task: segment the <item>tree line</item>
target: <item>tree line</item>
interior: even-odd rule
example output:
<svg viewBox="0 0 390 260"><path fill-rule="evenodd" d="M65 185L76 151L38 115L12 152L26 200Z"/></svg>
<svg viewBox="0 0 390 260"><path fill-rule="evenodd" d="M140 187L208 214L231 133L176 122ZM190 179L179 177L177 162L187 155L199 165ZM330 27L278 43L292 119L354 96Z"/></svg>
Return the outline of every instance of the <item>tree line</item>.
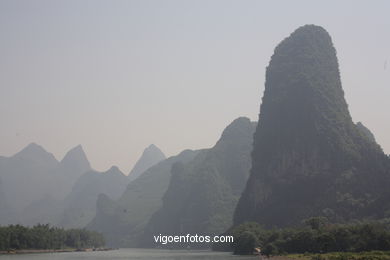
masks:
<svg viewBox="0 0 390 260"><path fill-rule="evenodd" d="M52 227L47 224L39 224L32 227L28 227L20 225L11 225L3 227L0 227L0 251L30 249L60 249L73 248L77 249L88 248L96 248L103 247L105 244L104 238L100 233L83 229L72 229L66 230L62 228Z"/></svg>
<svg viewBox="0 0 390 260"><path fill-rule="evenodd" d="M308 253L349 252L364 252L376 250L390 250L390 228L389 221L381 221L361 222L350 224L332 224L327 222L325 218L319 217L304 220L304 226L300 227L280 229L265 229L257 223L251 222L245 223L231 230L234 237L234 242L231 246L235 254L252 254L255 247L260 249L262 254L267 255L297 254Z"/></svg>

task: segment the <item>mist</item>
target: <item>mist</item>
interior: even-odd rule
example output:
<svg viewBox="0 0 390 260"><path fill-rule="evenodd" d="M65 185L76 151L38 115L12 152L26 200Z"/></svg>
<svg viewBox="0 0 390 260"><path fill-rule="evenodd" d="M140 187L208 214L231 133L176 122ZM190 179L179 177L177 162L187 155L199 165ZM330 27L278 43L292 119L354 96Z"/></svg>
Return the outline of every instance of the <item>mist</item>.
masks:
<svg viewBox="0 0 390 260"><path fill-rule="evenodd" d="M390 153L390 125L387 113L387 103L390 92L389 53L390 38L388 12L390 5L386 0L373 3L352 1L317 3L306 1L291 3L256 1L168 1L33 1L0 1L0 31L1 35L0 62L0 113L3 128L0 132L0 155L11 156L33 142L42 146L59 160L74 146L82 145L94 169L105 171L115 164L127 175L146 146L154 143L168 156L175 155L186 148L199 149L213 146L226 125L240 115L257 121L265 77L265 69L276 44L296 28L304 24L318 24L328 29L337 48L343 86L354 121L361 121L371 130L386 153Z"/></svg>

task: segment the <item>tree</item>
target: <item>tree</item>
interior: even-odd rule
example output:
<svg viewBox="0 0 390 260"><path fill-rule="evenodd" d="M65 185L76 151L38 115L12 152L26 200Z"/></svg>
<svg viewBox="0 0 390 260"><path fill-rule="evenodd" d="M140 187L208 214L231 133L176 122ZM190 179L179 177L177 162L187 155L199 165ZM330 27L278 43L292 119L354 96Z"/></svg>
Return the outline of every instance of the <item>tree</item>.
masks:
<svg viewBox="0 0 390 260"><path fill-rule="evenodd" d="M235 244L234 250L234 254L244 255L248 255L253 254L254 250L259 244L258 238L256 236L253 232L249 231L244 231L240 236L236 238L238 240Z"/></svg>

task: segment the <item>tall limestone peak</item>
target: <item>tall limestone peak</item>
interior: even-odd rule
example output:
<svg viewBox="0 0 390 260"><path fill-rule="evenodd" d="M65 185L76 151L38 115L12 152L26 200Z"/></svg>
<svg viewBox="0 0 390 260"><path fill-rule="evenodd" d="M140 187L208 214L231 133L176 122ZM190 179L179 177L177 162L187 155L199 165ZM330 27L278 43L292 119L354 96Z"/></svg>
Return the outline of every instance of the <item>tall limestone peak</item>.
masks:
<svg viewBox="0 0 390 260"><path fill-rule="evenodd" d="M142 173L154 165L163 160L167 158L166 157L162 151L156 146L152 144L146 148L143 152L141 156L129 174L130 181L134 180L139 177Z"/></svg>
<svg viewBox="0 0 390 260"><path fill-rule="evenodd" d="M268 145L272 142L275 148L279 146L293 148L297 146L312 145L324 142L329 146L327 151L329 155L340 149L356 148L347 145L355 145L351 139L355 128L348 110L341 83L336 52L329 35L321 26L307 25L299 28L277 46L266 72L266 80L264 94L260 112L258 130L256 131L255 146ZM335 139L334 143L329 143L327 139ZM345 151L350 153L353 151Z"/></svg>
<svg viewBox="0 0 390 260"><path fill-rule="evenodd" d="M365 135L361 133L352 121L341 84L338 62L331 38L324 28L313 25L307 25L299 28L277 46L266 71L265 89L261 106L258 125L254 137L251 174L235 212L235 224L253 220L269 226L284 226L296 224L308 217L323 215L336 221L358 218L370 214L367 210L383 197L389 184L389 161L377 144L369 141Z"/></svg>
<svg viewBox="0 0 390 260"><path fill-rule="evenodd" d="M79 173L83 173L91 169L90 164L84 151L81 145L77 145L77 146L68 151L62 160L61 163L64 167L68 167L72 169L77 169L78 174Z"/></svg>

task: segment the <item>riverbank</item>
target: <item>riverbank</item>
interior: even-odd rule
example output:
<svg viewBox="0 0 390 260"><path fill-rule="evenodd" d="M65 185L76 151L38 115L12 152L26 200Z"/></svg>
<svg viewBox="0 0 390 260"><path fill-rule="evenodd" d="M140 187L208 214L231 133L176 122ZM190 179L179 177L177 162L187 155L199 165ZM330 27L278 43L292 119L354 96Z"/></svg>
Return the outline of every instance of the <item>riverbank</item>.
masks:
<svg viewBox="0 0 390 260"><path fill-rule="evenodd" d="M56 253L75 252L84 252L103 251L107 251L116 250L113 248L91 248L79 249L68 248L64 249L28 249L14 250L0 251L0 254L31 254L50 253Z"/></svg>
<svg viewBox="0 0 390 260"><path fill-rule="evenodd" d="M365 252L334 252L319 254L310 253L300 254L288 254L285 256L273 256L268 259L273 260L317 260L362 260L390 260L390 251L369 251Z"/></svg>

